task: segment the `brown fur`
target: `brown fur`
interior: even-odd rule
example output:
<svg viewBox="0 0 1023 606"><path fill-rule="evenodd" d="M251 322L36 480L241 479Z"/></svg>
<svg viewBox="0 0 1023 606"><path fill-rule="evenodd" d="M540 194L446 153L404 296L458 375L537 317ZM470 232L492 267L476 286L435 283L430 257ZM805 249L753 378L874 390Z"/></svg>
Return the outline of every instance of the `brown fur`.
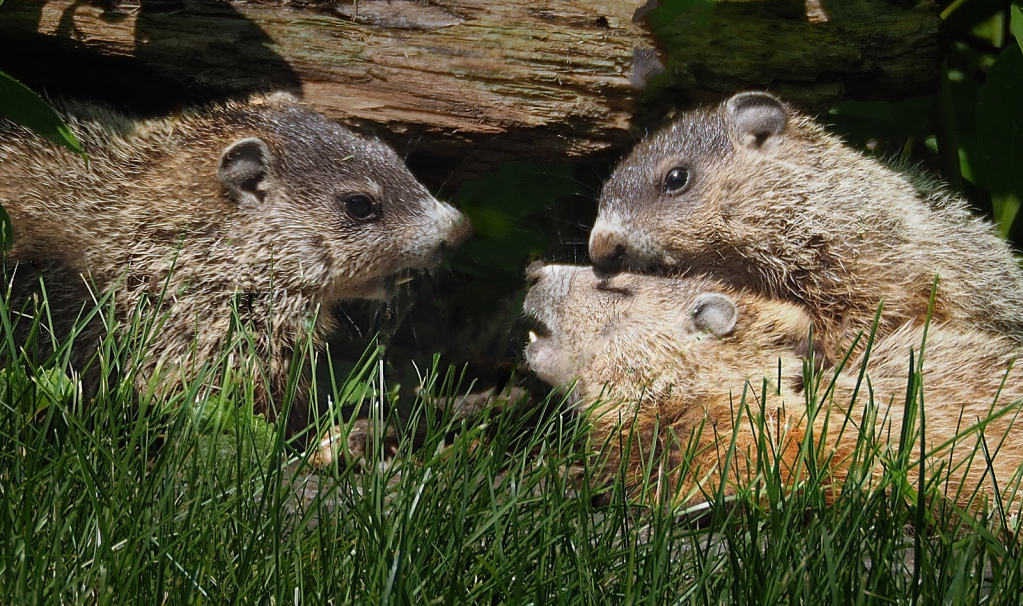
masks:
<svg viewBox="0 0 1023 606"><path fill-rule="evenodd" d="M256 341L251 351L267 368L272 393L257 394L257 403L273 415L272 401L280 402L296 345L310 327L317 342L333 327L332 306L341 299L383 297L387 280L402 270L432 266L444 244L455 245L468 234L468 224L457 210L432 198L387 145L355 134L281 93L217 106L193 109L165 119L136 120L99 105L65 103L60 110L89 154L89 162L0 118L0 202L12 217L15 241L7 265L16 272L15 289L35 283L33 268L43 273L56 322L65 330L89 298L113 290L119 322L125 322L139 303L164 298L165 324L141 365L145 381L161 374L163 386L194 374L195 369L224 350L235 303ZM357 195L371 200L375 214L360 219L347 205ZM300 413L291 424L300 425L306 420Z"/></svg>
<svg viewBox="0 0 1023 606"><path fill-rule="evenodd" d="M623 273L609 279L598 277L590 268L553 265L530 270L534 283L524 307L543 327L525 351L530 365L542 380L556 386L578 381L574 393L577 408L590 411L597 445L606 443L610 469L617 469L623 449L633 435L627 467L634 484L652 451L666 456L654 472L659 488L671 490L678 504L701 502L717 495L734 432L735 449L723 491L726 496L752 481L760 465L779 464L784 480L793 482L807 426L828 439L819 452L829 475L821 480L836 489L845 483L861 428L877 438L881 453L894 456L899 444L911 349L919 352L923 328L909 324L877 342L870 353L866 377L855 404L852 400L863 359L852 359L838 378L820 413L808 424L802 360L810 319L797 305L738 290L706 277L670 278ZM992 472L1017 513L1019 496L1013 494L1023 460L1023 450L1014 421L1023 392L1023 382L1014 374L1001 386L1017 351L1013 342L989 334L934 325L929 328L923 362L923 384L928 476L944 472L946 494L963 507L978 507L981 500L994 494L992 478L981 453L970 463L978 442L977 424L994 410L1011 409L985 426L982 434L994 458ZM707 315L707 298L734 304L734 325L725 314ZM761 462L757 442L763 439L777 451ZM871 391L877 416L873 422L865 414ZM908 472L914 486L921 467L914 465ZM882 455L874 460L873 476L880 476ZM912 446L911 461L919 461L919 441ZM765 414L762 431L750 419ZM739 408L744 396L749 410ZM827 379L817 393L826 392Z"/></svg>
<svg viewBox="0 0 1023 606"><path fill-rule="evenodd" d="M611 175L601 193L598 217L590 237L590 253L594 264L606 272L624 270L646 273L704 272L737 287L804 304L814 320L818 339L831 357L839 357L859 332L869 329L882 300L885 311L878 330L883 335L925 317L934 278L940 275L934 319L962 328L980 329L1023 342L1023 275L1006 244L995 234L990 223L972 216L963 200L922 176L896 171L848 147L812 120L764 93L742 93L715 107L686 112L639 144ZM677 167L689 171L686 185L670 193L666 177Z"/></svg>

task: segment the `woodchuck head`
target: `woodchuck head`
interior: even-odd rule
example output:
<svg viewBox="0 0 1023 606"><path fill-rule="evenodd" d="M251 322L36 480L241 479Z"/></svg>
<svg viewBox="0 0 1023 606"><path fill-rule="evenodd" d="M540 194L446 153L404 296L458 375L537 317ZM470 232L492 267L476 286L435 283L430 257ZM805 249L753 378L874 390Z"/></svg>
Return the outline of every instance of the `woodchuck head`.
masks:
<svg viewBox="0 0 1023 606"><path fill-rule="evenodd" d="M812 186L805 181L791 183L805 169L798 164L806 153L798 151L804 141L824 133L809 120L799 120L781 101L763 92L737 94L715 108L703 108L682 114L673 123L639 143L608 179L601 192L598 216L589 241L591 261L602 271L647 271L672 268L725 269L745 275L751 271L749 265L778 256L779 248L791 247L791 225L799 219L787 213L804 209L789 205L787 190L803 188L808 195Z"/></svg>
<svg viewBox="0 0 1023 606"><path fill-rule="evenodd" d="M281 276L302 276L305 285L321 285L328 301L344 298L379 298L385 293L386 279L403 270L434 267L445 248L456 246L472 232L468 220L450 205L437 201L412 175L396 152L381 142L358 135L295 102L291 97L279 94L226 112L237 111L237 135L221 154L216 172L224 193L243 217L234 222L278 253L274 268ZM243 136L250 127L254 135Z"/></svg>
<svg viewBox="0 0 1023 606"><path fill-rule="evenodd" d="M530 266L527 274L532 286L524 302L524 313L538 324L525 351L526 361L539 378L554 386L566 386L577 380L575 394L583 407L602 394L630 399L671 389L706 390L709 376L737 379L737 387L741 390L747 373L776 368L780 356L798 365L798 356L805 351L812 321L797 305L739 292L706 277L676 278L622 273L608 278L590 267L540 264Z"/></svg>

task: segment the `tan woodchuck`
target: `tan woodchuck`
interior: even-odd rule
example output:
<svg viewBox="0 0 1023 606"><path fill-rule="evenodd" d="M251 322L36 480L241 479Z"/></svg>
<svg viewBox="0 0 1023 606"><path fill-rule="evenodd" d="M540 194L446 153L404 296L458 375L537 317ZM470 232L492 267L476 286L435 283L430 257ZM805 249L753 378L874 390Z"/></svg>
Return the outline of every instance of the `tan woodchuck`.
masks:
<svg viewBox="0 0 1023 606"><path fill-rule="evenodd" d="M113 290L118 321L127 322L140 302L162 300L166 317L139 374L149 382L159 373L162 386L187 377L224 350L232 325L232 307L254 334L250 352L266 366L270 393L257 393L257 404L274 418L274 405L281 402L296 345L310 329L317 342L333 328L333 305L348 298L383 298L388 282L405 270L433 267L443 247L457 245L472 230L461 213L431 196L392 149L376 140L353 133L283 93L190 110L168 118L137 120L100 105L66 102L58 108L88 152L88 162L61 147L46 143L10 122L0 120L0 202L12 219L14 239L7 266L16 273L15 288L38 281L33 268L43 274L55 320L73 320L91 297ZM304 424L304 405L296 404L291 426Z"/></svg>
<svg viewBox="0 0 1023 606"><path fill-rule="evenodd" d="M530 267L531 288L524 309L538 324L525 353L530 367L543 380L555 386L574 385L575 407L590 412L596 446L603 445L611 474L619 468L624 450L629 484L634 487L652 459L655 501L665 489L675 505L688 505L735 493L777 462L788 486L807 479L805 454L813 447L824 471L825 492L832 499L845 481L877 479L898 452L906 401L911 349L920 354L924 328L909 323L873 345L863 382L857 386L863 359L852 359L836 379L832 370L815 390L821 411L808 422L803 357L811 319L797 305L731 287L707 277L675 278L622 273L608 279L588 267L553 265ZM995 483L1011 513L1019 514L1022 418L1016 423L1023 387L1017 373L1006 376L1018 351L1011 340L981 332L931 325L927 334L922 374L927 476L941 475L943 494L961 507L978 510L995 495ZM915 487L919 471L919 417L910 420L915 430L908 474ZM866 450L879 449L865 473L863 452L852 462L859 438ZM802 445L809 426L814 446ZM988 468L981 437L993 460Z"/></svg>
<svg viewBox="0 0 1023 606"><path fill-rule="evenodd" d="M717 106L686 112L639 144L613 172L601 191L598 216L588 242L592 262L604 272L631 271L642 273L707 273L734 286L804 304L814 320L817 338L831 357L838 357L860 331L869 330L882 300L885 312L878 328L880 335L925 317L935 276L940 276L934 313L935 320L996 333L1023 343L1023 275L1007 245L997 236L989 222L971 215L964 201L915 171L899 172L844 145L821 126L765 92L739 93Z"/></svg>

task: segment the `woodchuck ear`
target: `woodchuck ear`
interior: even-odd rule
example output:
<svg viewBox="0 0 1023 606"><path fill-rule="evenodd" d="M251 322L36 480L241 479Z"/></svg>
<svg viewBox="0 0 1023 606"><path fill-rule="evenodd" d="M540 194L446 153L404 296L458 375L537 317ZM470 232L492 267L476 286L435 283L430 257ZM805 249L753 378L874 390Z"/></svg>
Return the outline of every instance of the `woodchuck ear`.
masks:
<svg viewBox="0 0 1023 606"><path fill-rule="evenodd" d="M738 311L735 302L728 296L717 293L706 293L698 296L691 307L689 312L695 325L698 329L712 334L719 337L725 336L734 330L738 317Z"/></svg>
<svg viewBox="0 0 1023 606"><path fill-rule="evenodd" d="M725 115L726 121L735 139L742 145L751 149L760 149L770 137L780 134L785 128L788 121L788 112L784 105L774 96L760 92L747 92L734 95L725 103Z"/></svg>
<svg viewBox="0 0 1023 606"><path fill-rule="evenodd" d="M269 187L268 173L272 156L266 144L258 138L250 137L235 142L226 148L220 158L217 176L235 203L250 202L263 203Z"/></svg>

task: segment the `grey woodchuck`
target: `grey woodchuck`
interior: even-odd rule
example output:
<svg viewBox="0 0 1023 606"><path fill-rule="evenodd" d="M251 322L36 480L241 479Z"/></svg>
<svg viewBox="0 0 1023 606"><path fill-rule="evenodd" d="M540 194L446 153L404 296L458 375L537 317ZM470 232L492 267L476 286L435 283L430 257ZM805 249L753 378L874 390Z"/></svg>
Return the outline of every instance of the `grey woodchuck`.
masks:
<svg viewBox="0 0 1023 606"><path fill-rule="evenodd" d="M737 287L804 304L813 318L818 340L831 357L840 356L858 332L870 329L880 302L885 304L878 331L883 335L926 315L935 275L941 276L933 312L935 320L1003 335L1023 343L1023 276L1008 246L997 236L989 222L972 216L964 201L916 171L899 172L844 145L821 126L765 92L740 93L715 106L684 113L637 145L613 172L601 191L598 215L589 242L591 261L605 273L625 270L643 273L704 272Z"/></svg>
<svg viewBox="0 0 1023 606"><path fill-rule="evenodd" d="M88 162L63 148L46 143L20 127L0 119L0 201L11 217L15 240L7 258L15 287L30 287L42 273L55 323L69 325L89 299L113 291L117 320L126 324L140 302L162 300L163 325L140 364L140 380L163 391L217 358L232 331L232 312L250 329L253 341L247 351L264 365L265 386L256 395L257 407L274 418L285 388L295 347L310 331L317 344L334 326L333 305L342 299L383 297L389 280L403 271L434 266L443 248L456 245L472 230L461 212L431 196L388 146L331 122L286 93L274 94L188 110L167 118L139 120L100 105L65 101L58 108L88 152ZM297 428L305 424L306 393L300 387L290 425Z"/></svg>
<svg viewBox="0 0 1023 606"><path fill-rule="evenodd" d="M831 499L846 481L864 482L880 475L884 463L896 459L905 409L910 350L920 355L924 327L910 322L874 343L866 363L866 377L857 388L863 358L851 359L839 375L829 374L819 387L820 411L809 420L803 374L807 332L812 320L799 306L701 276L678 278L622 273L610 278L581 266L535 265L528 270L532 286L523 308L539 324L526 350L527 363L541 379L557 387L576 383L573 393L576 408L590 411L595 444L604 447L610 472L618 470L625 450L630 454L624 465L631 486L637 485L645 464L654 459L653 492L647 496L656 502L665 490L674 505L690 505L735 493L761 471L769 471L776 462L786 484L809 478L796 473L805 435L810 427L827 496ZM1023 387L1017 372L1009 373L1018 350L1011 339L934 323L927 331L922 370L927 476L941 475L943 495L962 508L981 510L999 488L1007 513L1019 514L1021 465L1023 461L1018 416ZM867 471L852 461L859 437L880 448ZM919 461L919 436L916 432L910 461ZM913 464L907 473L915 487L921 466ZM988 465L982 439L992 459ZM919 417L909 422L919 430ZM734 435L734 454L728 455Z"/></svg>

